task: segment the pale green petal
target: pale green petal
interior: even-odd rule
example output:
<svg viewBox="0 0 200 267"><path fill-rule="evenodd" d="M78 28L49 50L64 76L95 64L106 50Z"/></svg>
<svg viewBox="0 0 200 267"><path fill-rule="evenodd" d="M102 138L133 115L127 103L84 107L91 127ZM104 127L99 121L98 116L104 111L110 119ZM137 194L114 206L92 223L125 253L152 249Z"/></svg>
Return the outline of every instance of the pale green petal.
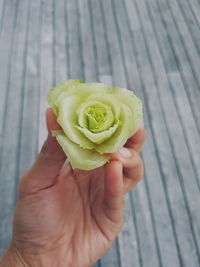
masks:
<svg viewBox="0 0 200 267"><path fill-rule="evenodd" d="M72 85L69 89L69 90L61 92L57 98L56 96L55 102L54 102L56 106L58 106L60 101L65 98L72 95L76 95L80 97L83 100L88 97L92 94L99 93L103 93L110 92L110 88L109 88L105 85L101 83L78 83L74 85Z"/></svg>
<svg viewBox="0 0 200 267"><path fill-rule="evenodd" d="M50 106L53 107L57 114L57 110L55 108L55 103L57 98L62 92L66 92L68 90L72 87L84 81L82 80L84 79L77 79L73 80L67 80L59 84L55 87L50 89L47 95L47 100Z"/></svg>
<svg viewBox="0 0 200 267"><path fill-rule="evenodd" d="M131 91L124 88L114 88L113 91L112 91L116 98L122 103L126 105L131 109L133 116L132 126L132 130L131 133L133 134L140 128L141 128L143 120L142 103L140 99Z"/></svg>
<svg viewBox="0 0 200 267"><path fill-rule="evenodd" d="M126 142L131 133L132 129L132 125L131 123L133 120L133 116L131 110L127 106L123 104L121 107L120 118L119 117L121 124L112 136L106 141L97 146L96 150L101 154L117 152Z"/></svg>
<svg viewBox="0 0 200 267"><path fill-rule="evenodd" d="M92 132L85 128L84 128L77 126L78 129L90 140L94 143L96 144L100 144L102 143L109 138L113 138L110 136L112 136L118 127L119 123L119 122L117 123L113 126L111 127L107 130L103 132L95 133Z"/></svg>
<svg viewBox="0 0 200 267"><path fill-rule="evenodd" d="M122 103L120 103L120 102L111 92L105 93L101 92L103 93L97 93L90 95L87 99L87 101L95 100L104 104L109 105L112 110L117 118L119 117L120 111L120 107Z"/></svg>
<svg viewBox="0 0 200 267"><path fill-rule="evenodd" d="M66 136L58 133L56 136L56 138L58 142L67 156L73 168L78 168L84 170L89 170L97 168L104 165L105 163L109 161L109 156L107 155L101 155L94 150L83 149L78 145L69 140Z"/></svg>
<svg viewBox="0 0 200 267"><path fill-rule="evenodd" d="M64 131L62 130L53 130L51 131L52 135L52 136L56 137L58 135L65 135Z"/></svg>
<svg viewBox="0 0 200 267"><path fill-rule="evenodd" d="M77 108L81 103L82 99L77 96L70 96L62 100L59 106L59 114L57 118L58 123L60 124L63 130L69 139L84 148L90 149L95 148L95 144L94 144L85 137L76 127L78 124L78 120L76 112Z"/></svg>

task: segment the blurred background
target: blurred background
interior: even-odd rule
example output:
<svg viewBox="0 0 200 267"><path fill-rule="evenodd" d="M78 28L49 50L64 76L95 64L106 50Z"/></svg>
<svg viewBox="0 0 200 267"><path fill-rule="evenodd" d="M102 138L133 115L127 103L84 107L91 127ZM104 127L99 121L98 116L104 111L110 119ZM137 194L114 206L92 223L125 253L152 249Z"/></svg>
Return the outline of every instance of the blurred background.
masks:
<svg viewBox="0 0 200 267"><path fill-rule="evenodd" d="M87 81L99 81L111 86L122 86L134 91L143 100L145 124L148 132L148 138L142 154L145 166L145 178L126 198L126 206L125 223L121 234L109 251L95 266L101 267L200 267L200 92L200 7L199 0L33 0L0 0L0 256L4 252L10 240L12 216L15 204L19 177L32 163L46 136L45 122L46 94L49 88L66 79L83 78Z"/></svg>

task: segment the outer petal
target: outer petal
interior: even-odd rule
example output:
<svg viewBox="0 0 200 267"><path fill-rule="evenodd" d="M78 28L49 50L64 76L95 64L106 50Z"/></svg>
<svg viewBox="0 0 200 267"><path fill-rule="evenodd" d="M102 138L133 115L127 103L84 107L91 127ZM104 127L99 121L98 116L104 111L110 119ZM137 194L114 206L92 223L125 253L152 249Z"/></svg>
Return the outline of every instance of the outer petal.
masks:
<svg viewBox="0 0 200 267"><path fill-rule="evenodd" d="M97 133L93 133L90 131L88 129L77 126L78 129L90 140L94 143L99 144L103 143L106 140L111 137L118 127L119 122L117 123L113 126L108 129L108 130L101 132Z"/></svg>
<svg viewBox="0 0 200 267"><path fill-rule="evenodd" d="M70 88L75 86L83 81L83 79L77 79L73 80L67 80L61 83L55 87L50 89L47 96L47 100L50 106L52 106L55 110L55 104L56 100L61 93L64 92L65 92L70 89ZM56 109L55 112L57 113Z"/></svg>
<svg viewBox="0 0 200 267"><path fill-rule="evenodd" d="M121 107L121 111L119 120L122 122L121 124L112 136L106 141L97 146L96 150L101 154L108 153L112 153L118 151L126 142L131 133L132 129L132 125L133 117L131 110L127 106L123 104Z"/></svg>
<svg viewBox="0 0 200 267"><path fill-rule="evenodd" d="M128 106L131 110L133 114L132 126L131 135L135 133L142 125L143 117L142 107L142 103L140 99L131 91L127 89L123 88L114 88L113 91L112 91L116 98L124 104Z"/></svg>
<svg viewBox="0 0 200 267"><path fill-rule="evenodd" d="M67 156L73 168L77 168L85 170L89 170L97 168L103 165L110 160L108 155L101 155L94 150L89 150L81 148L80 146L72 142L63 134L59 131L58 132L54 131L54 135L55 135L58 142Z"/></svg>
<svg viewBox="0 0 200 267"><path fill-rule="evenodd" d="M78 124L78 120L77 116L76 111L79 105L81 104L82 100L80 97L76 96L70 96L64 99L63 99L59 106L59 114L57 118L58 123L60 124L64 132L70 140L77 144L78 144L83 148L91 149L95 148L95 144L94 144L83 135L76 127Z"/></svg>
<svg viewBox="0 0 200 267"><path fill-rule="evenodd" d="M61 92L56 99L54 103L57 107L61 101L65 98L72 95L76 95L83 99L83 100L91 95L91 94L100 93L110 92L110 89L105 85L101 83L77 83L69 88L69 90Z"/></svg>

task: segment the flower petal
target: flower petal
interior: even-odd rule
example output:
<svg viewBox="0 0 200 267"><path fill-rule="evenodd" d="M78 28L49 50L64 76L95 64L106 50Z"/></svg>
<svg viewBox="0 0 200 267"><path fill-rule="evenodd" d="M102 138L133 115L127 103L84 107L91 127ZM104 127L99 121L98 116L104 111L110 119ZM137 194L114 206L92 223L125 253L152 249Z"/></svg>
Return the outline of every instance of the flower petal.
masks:
<svg viewBox="0 0 200 267"><path fill-rule="evenodd" d="M55 113L57 114L56 106L55 104L57 99L62 92L66 92L67 91L72 87L82 82L84 80L82 79L76 79L74 80L67 80L61 83L55 87L50 89L47 95L47 100L50 106L54 108Z"/></svg>
<svg viewBox="0 0 200 267"><path fill-rule="evenodd" d="M88 129L77 126L78 129L91 141L96 144L100 144L104 142L106 140L112 136L118 127L119 123L118 121L114 126L111 127L107 130L102 132L94 133L89 130Z"/></svg>
<svg viewBox="0 0 200 267"><path fill-rule="evenodd" d="M56 131L54 131L54 135L55 135L58 142L67 156L73 168L78 168L84 170L89 170L97 168L103 165L110 160L108 155L101 155L94 150L83 149L78 145L69 140L65 135L60 132L56 133Z"/></svg>
<svg viewBox="0 0 200 267"><path fill-rule="evenodd" d="M128 106L130 109L133 115L133 119L131 124L132 126L131 135L135 133L142 125L143 118L142 114L142 103L140 99L131 91L124 88L114 88L113 91L112 91L116 98L122 103Z"/></svg>
<svg viewBox="0 0 200 267"><path fill-rule="evenodd" d="M126 142L131 133L132 129L132 124L129 122L133 121L133 116L131 111L127 106L123 104L121 107L120 120L121 123L113 135L106 141L97 146L96 149L100 154L117 152Z"/></svg>
<svg viewBox="0 0 200 267"><path fill-rule="evenodd" d="M73 84L69 89L64 91L59 94L54 103L55 106L58 106L61 101L65 98L72 95L76 95L80 97L83 100L91 95L91 94L96 93L102 93L109 92L110 90L106 85L99 83L75 83L77 84Z"/></svg>
<svg viewBox="0 0 200 267"><path fill-rule="evenodd" d="M91 149L95 148L95 144L94 144L83 135L76 127L78 124L78 120L76 112L78 106L81 104L82 100L80 97L73 95L75 96L70 96L62 100L59 105L59 114L57 118L58 123L60 124L64 132L70 140L78 144L83 148Z"/></svg>

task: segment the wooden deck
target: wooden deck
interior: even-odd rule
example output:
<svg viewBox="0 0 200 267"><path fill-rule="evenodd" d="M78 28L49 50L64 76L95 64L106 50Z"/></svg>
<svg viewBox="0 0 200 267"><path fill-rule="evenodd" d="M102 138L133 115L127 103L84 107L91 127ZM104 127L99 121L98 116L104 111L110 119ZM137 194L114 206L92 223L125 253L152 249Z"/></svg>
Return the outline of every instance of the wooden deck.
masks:
<svg viewBox="0 0 200 267"><path fill-rule="evenodd" d="M121 234L110 250L95 266L104 267L200 267L200 5L199 0L50 0L0 0L0 169L0 256L5 249L11 236L11 221L16 198L17 186L19 177L32 163L46 135L44 116L47 104L45 98L48 89L62 80L82 77L87 81L99 81L112 85L123 86L132 90L143 100L144 106L145 125L148 131L148 138L142 154L145 166L145 178L126 198L126 210L125 223Z"/></svg>

